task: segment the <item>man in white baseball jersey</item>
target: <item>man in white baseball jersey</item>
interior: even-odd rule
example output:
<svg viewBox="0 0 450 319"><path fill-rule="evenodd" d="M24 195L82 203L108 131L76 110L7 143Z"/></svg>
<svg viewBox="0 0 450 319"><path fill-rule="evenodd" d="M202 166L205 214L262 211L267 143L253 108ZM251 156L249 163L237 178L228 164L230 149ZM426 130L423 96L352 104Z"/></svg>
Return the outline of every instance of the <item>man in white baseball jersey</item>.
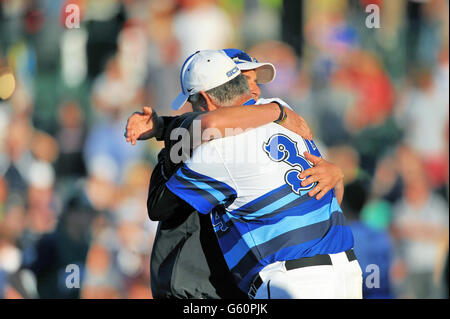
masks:
<svg viewBox="0 0 450 319"><path fill-rule="evenodd" d="M362 286L361 270L352 249L353 237L332 189L318 200L306 194L317 184L310 178L304 179L299 176L312 166L303 155L306 151L320 158L320 153L313 141L307 140L273 122L238 135L209 141L195 149L191 157L170 179L166 185L169 190L203 214L211 214L211 220L227 264L238 284L239 288L253 298L361 298ZM244 104L252 98L247 85L234 64L222 51L200 51L187 60L182 71L182 92L174 103L183 103L189 98L194 105L197 99L191 97L193 92L201 103L206 103L208 110L213 110L224 106ZM280 103L280 118L275 122L282 122L285 116L285 109ZM241 159L242 154L249 154L254 157ZM225 206L225 210L215 210Z"/></svg>
<svg viewBox="0 0 450 319"><path fill-rule="evenodd" d="M206 215L201 216L195 211L183 218L193 208L186 208L187 204L181 201L177 205L165 196L166 192L160 185L177 170L169 168L174 166L158 156L159 160L151 178L148 202L149 218L160 221L152 253L151 263L152 289L155 298L185 297L218 298L239 298L243 294L233 288L232 278L230 282L223 257L216 254L221 253L211 225ZM224 51L236 64L247 78L252 96L260 106L256 107L249 106L230 108L224 108L208 113L202 122L202 129L232 127L237 124L240 128L255 127L271 122L278 117L276 110L273 116L270 104L260 105L271 101L258 98L261 92L258 85L272 81L276 73L273 65L269 63L260 63L239 49L225 49ZM158 135L154 128L160 119L149 107L144 107L144 113L132 114L127 124L127 140L134 143L136 138L160 136L170 135L170 129L191 126L192 121L199 113L189 113L176 117L163 117L161 131ZM308 194L319 197L329 189L342 185L341 171L337 166L322 159L309 156L315 165L313 175L321 182ZM312 137L306 123L295 112L288 110L289 114L283 125L308 139ZM167 204L172 210L162 215L154 209L155 202ZM166 150L170 150L176 142L164 138ZM178 218L182 218L183 222L172 222ZM176 264L172 266L171 260L177 260ZM162 176L161 171L166 171ZM181 105L175 105L176 109Z"/></svg>

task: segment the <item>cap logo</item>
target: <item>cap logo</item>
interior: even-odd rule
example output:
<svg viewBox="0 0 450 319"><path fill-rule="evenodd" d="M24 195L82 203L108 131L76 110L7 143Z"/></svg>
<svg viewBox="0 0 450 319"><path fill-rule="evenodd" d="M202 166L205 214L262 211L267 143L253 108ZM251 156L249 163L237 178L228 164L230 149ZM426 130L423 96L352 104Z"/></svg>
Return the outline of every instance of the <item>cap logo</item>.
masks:
<svg viewBox="0 0 450 319"><path fill-rule="evenodd" d="M228 52L227 55L229 55L236 64L251 62L258 63L258 61L257 59L252 57L246 53L242 51L241 51L233 56L230 56Z"/></svg>
<svg viewBox="0 0 450 319"><path fill-rule="evenodd" d="M239 69L236 65L234 68L226 73L227 77L230 77L234 74L239 71Z"/></svg>

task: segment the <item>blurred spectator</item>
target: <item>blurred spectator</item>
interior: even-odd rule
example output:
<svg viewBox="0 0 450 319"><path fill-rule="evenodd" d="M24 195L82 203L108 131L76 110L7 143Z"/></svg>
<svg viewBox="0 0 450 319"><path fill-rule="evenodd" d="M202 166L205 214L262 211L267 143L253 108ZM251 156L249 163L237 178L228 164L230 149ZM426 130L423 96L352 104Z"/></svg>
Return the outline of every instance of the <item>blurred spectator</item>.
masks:
<svg viewBox="0 0 450 319"><path fill-rule="evenodd" d="M71 288L66 286L66 279L68 275L66 268L69 265L76 264L80 269L80 273L82 276L90 239L90 224L94 214L92 207L79 196L70 199L66 205L55 230L44 235L40 238L36 245L36 260L29 266L37 278L37 285L40 298L79 298L80 290Z"/></svg>
<svg viewBox="0 0 450 319"><path fill-rule="evenodd" d="M425 162L427 167L428 177L433 187L440 187L445 181L445 164L447 159L445 154L449 150L445 147L448 142L445 135L448 124L449 111L448 88L448 79L446 86L443 77L437 76L436 72L429 68L422 68L413 73L412 86L405 94L403 103L398 110L397 120L402 127L405 133L405 143L418 152ZM447 70L448 68L448 56L447 58Z"/></svg>
<svg viewBox="0 0 450 319"><path fill-rule="evenodd" d="M103 224L95 233L95 242L89 252L93 261L89 266L85 283L88 287L82 295L94 295L98 298L103 298L102 295L107 296L115 291L120 293L117 298L130 298L130 294L142 297L151 297L151 294L142 292L143 283L148 284L150 279L149 274L149 258L153 239L153 235L156 231L156 224L148 220L145 207L148 184L150 173L147 165L141 164L136 164L128 168L125 181L116 194L117 205L110 207L110 212L107 218L103 220ZM97 271L97 267L102 267L104 272ZM97 255L102 256L99 261L97 265Z"/></svg>
<svg viewBox="0 0 450 319"><path fill-rule="evenodd" d="M370 188L370 196L374 198L380 198L386 200L391 203L398 201L402 196L403 182L399 172L399 164L396 159L395 154L388 154L378 160L376 167L371 183Z"/></svg>
<svg viewBox="0 0 450 319"><path fill-rule="evenodd" d="M25 208L20 201L16 201L10 200L7 204L7 206L5 210L5 214L2 219L1 228L1 232L4 239L15 245L21 246L21 238L27 226L27 217Z"/></svg>
<svg viewBox="0 0 450 319"><path fill-rule="evenodd" d="M243 43L245 43L247 47L251 47L265 41L274 40L280 40L282 31L281 24L283 17L281 16L283 3L280 1L265 1L252 0L248 1L244 1L241 15L239 15L237 11L232 17L234 23L236 20L236 16L240 18L241 22L240 27L240 31L238 35ZM298 16L299 12L291 12L292 16L296 16L296 21L300 20ZM299 43L302 39L294 39ZM264 24L260 22L264 20Z"/></svg>
<svg viewBox="0 0 450 319"><path fill-rule="evenodd" d="M253 46L249 51L250 55L261 61L269 61L276 67L276 80L262 87L267 91L267 96L278 96L295 95L297 89L299 84L298 71L298 59L293 48L285 43L277 41L265 41Z"/></svg>
<svg viewBox="0 0 450 319"><path fill-rule="evenodd" d="M83 191L89 202L97 211L109 213L117 205L118 199L117 197L119 173L117 165L111 157L99 155L93 158L88 164L88 177L83 188Z"/></svg>
<svg viewBox="0 0 450 319"><path fill-rule="evenodd" d="M173 21L176 10L176 1L171 0L162 2L158 1L150 1L148 11L147 32L148 44L147 53L147 60L146 97L146 104L151 105L158 114L168 114L171 110L170 105L173 99L179 92L179 68L178 63L180 52L179 43L173 32Z"/></svg>
<svg viewBox="0 0 450 319"><path fill-rule="evenodd" d="M337 165L343 170L344 176L344 197L341 205L343 210L350 219L358 219L360 212L367 200L369 196L370 181L369 177L365 171L361 169L359 154L351 147L347 145L340 146L332 147L327 150L326 158Z"/></svg>
<svg viewBox="0 0 450 319"><path fill-rule="evenodd" d="M426 173L426 167L414 152L407 148L399 148L398 159L404 184L404 197L397 202L393 209L393 223L394 237L396 241L397 275L396 281L399 297L408 298L443 298L442 284L434 280L442 271L445 255L448 250L448 203L442 198L434 193Z"/></svg>
<svg viewBox="0 0 450 319"><path fill-rule="evenodd" d="M119 64L122 74L124 74L123 79L138 87L136 94L137 103L141 104L143 92L142 85L145 78L146 72L147 55L146 48L147 44L146 31L142 25L137 23L133 24L130 21L130 25L124 27L119 35L118 42L117 63ZM131 107L125 104L124 107Z"/></svg>
<svg viewBox="0 0 450 319"><path fill-rule="evenodd" d="M373 198L374 194L371 190L371 181L369 175L360 168L360 159L358 153L350 146L329 147L326 158L342 167L344 175L344 197L341 206L347 217L354 236L354 249L363 273L363 299L387 299L394 297L392 290L390 271L392 262L393 242L390 233L390 228L392 216L390 202Z"/></svg>
<svg viewBox="0 0 450 319"><path fill-rule="evenodd" d="M0 298L14 299L21 298L37 298L38 296L34 274L27 270L21 267L26 261L27 257L22 240L23 234L27 226L26 210L19 197L13 196L8 196L8 201L4 203L4 213L0 218Z"/></svg>
<svg viewBox="0 0 450 319"><path fill-rule="evenodd" d="M345 117L346 127L351 133L359 131L368 126L379 125L383 123L392 111L394 99L394 93L392 85L389 78L376 57L368 52L360 50L351 50L342 60L339 67L332 76L332 84L346 89L354 95L354 101L345 112Z"/></svg>
<svg viewBox="0 0 450 319"><path fill-rule="evenodd" d="M11 285L11 277L19 270L21 263L22 259L22 255L20 249L14 245L0 237L0 297L5 298L9 298L20 299L24 297Z"/></svg>
<svg viewBox="0 0 450 319"><path fill-rule="evenodd" d="M84 161L82 156L83 146L85 142L86 134L86 129L84 121L84 113L76 101L69 101L62 103L58 113L59 126L57 130L56 137L60 151L60 153L56 163L56 174L60 177L81 177L86 175L86 170Z"/></svg>
<svg viewBox="0 0 450 319"><path fill-rule="evenodd" d="M34 233L38 235L53 231L56 225L59 211L57 206L59 205L54 189L55 177L53 168L50 164L43 162L33 162L30 167L28 184L29 183L27 202L28 206L27 214L29 219L29 229Z"/></svg>
<svg viewBox="0 0 450 319"><path fill-rule="evenodd" d="M137 144L135 148L129 144L127 144L124 138L124 122L118 118L107 118L94 124L90 129L83 148L83 158L88 168L94 162L96 158L108 158L108 161L115 166L114 178L116 182L119 182L122 178L127 165L136 161L143 156L145 144Z"/></svg>
<svg viewBox="0 0 450 319"><path fill-rule="evenodd" d="M0 154L0 165L2 173L9 186L10 192L22 192L27 189L27 184L26 180L28 176L28 171L33 159L30 149L31 138L33 129L27 119L13 118L10 122L5 143L5 153Z"/></svg>
<svg viewBox="0 0 450 319"><path fill-rule="evenodd" d="M359 219L350 223L354 238L355 243L354 250L363 272L363 299L390 299L394 298L391 281L391 270L393 255L393 242L389 231L392 217L391 206L389 202L373 200L367 203L362 209Z"/></svg>
<svg viewBox="0 0 450 319"><path fill-rule="evenodd" d="M36 130L33 135L31 142L31 151L33 155L36 160L45 162L51 164L55 162L58 157L59 153L59 149L56 141L53 137L46 133L42 131L38 131Z"/></svg>
<svg viewBox="0 0 450 319"><path fill-rule="evenodd" d="M86 25L88 32L87 48L88 66L88 76L92 79L98 76L104 68L106 60L116 53L117 47L117 38L119 33L125 22L124 9L119 0L92 0L87 2L85 18Z"/></svg>
<svg viewBox="0 0 450 319"><path fill-rule="evenodd" d="M95 244L90 248L86 265L86 273L81 292L83 298L92 299L116 299L125 297L121 293L122 289L119 275L113 266L112 257L110 253L106 247L100 244Z"/></svg>
<svg viewBox="0 0 450 319"><path fill-rule="evenodd" d="M140 83L134 83L128 75L124 73L125 71L121 65L118 58L116 56L109 59L104 73L101 73L94 83L92 89L92 101L98 112L103 113L119 113L131 108L134 108L142 103L142 95L141 88L137 85Z"/></svg>
<svg viewBox="0 0 450 319"><path fill-rule="evenodd" d="M177 0L179 7L179 11L175 14L173 22L173 32L179 43L180 49L177 63L181 66L186 57L199 50L210 49L220 49L230 47L234 36L234 29L230 19L223 9L218 6L216 0Z"/></svg>

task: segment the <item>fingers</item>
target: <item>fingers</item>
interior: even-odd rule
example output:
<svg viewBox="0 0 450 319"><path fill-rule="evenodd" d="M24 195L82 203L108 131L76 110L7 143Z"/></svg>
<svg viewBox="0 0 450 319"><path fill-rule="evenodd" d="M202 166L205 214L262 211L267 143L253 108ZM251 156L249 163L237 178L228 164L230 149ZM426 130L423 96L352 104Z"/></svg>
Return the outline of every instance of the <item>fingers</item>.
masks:
<svg viewBox="0 0 450 319"><path fill-rule="evenodd" d="M309 129L309 127L307 127L307 131L308 130L306 134L306 137L304 137L308 140L312 140L312 133Z"/></svg>
<svg viewBox="0 0 450 319"><path fill-rule="evenodd" d="M128 118L124 135L127 141L134 145L144 131L152 129L153 125L152 119L157 115L153 112L152 107L143 107L143 112L135 112Z"/></svg>
<svg viewBox="0 0 450 319"><path fill-rule="evenodd" d="M147 106L144 106L143 109L143 113L146 115L152 115L153 111L151 107Z"/></svg>
<svg viewBox="0 0 450 319"><path fill-rule="evenodd" d="M310 140L312 139L312 133L307 123L304 118L297 114L297 115L300 120L300 125L302 132L302 134L299 134L304 138Z"/></svg>
<svg viewBox="0 0 450 319"><path fill-rule="evenodd" d="M308 192L308 194L310 197L314 197L315 195L321 191L321 187L320 184L317 184L312 190Z"/></svg>
<svg viewBox="0 0 450 319"><path fill-rule="evenodd" d="M301 128L302 134L300 134L302 137L308 140L310 140L312 139L312 135L311 131L309 127L306 123L307 122L303 122L301 126Z"/></svg>
<svg viewBox="0 0 450 319"><path fill-rule="evenodd" d="M304 127L306 137L305 138L309 140L313 139L312 138L312 133L307 123L306 124L306 120L304 123L305 129Z"/></svg>
<svg viewBox="0 0 450 319"><path fill-rule="evenodd" d="M304 153L303 153L306 159L311 162L315 165L316 165L323 159L321 158L311 154L310 153L305 151Z"/></svg>
<svg viewBox="0 0 450 319"><path fill-rule="evenodd" d="M325 189L321 189L319 193L317 194L316 199L319 200L331 189L328 188L323 188Z"/></svg>
<svg viewBox="0 0 450 319"><path fill-rule="evenodd" d="M293 122L291 126L288 129L292 128L293 131L302 137L309 140L312 138L311 133L308 126L303 122L299 123L295 122Z"/></svg>
<svg viewBox="0 0 450 319"><path fill-rule="evenodd" d="M305 187L309 185L319 181L319 178L316 176L310 176L310 177L302 181L301 184L304 188Z"/></svg>
<svg viewBox="0 0 450 319"><path fill-rule="evenodd" d="M133 146L134 144L135 146L137 138L137 132L133 129L132 125L128 124L127 125L124 135L126 139L126 142L130 142Z"/></svg>
<svg viewBox="0 0 450 319"><path fill-rule="evenodd" d="M299 135L305 139L310 140L312 139L312 135L310 131L306 128L305 127L301 127L298 133Z"/></svg>
<svg viewBox="0 0 450 319"><path fill-rule="evenodd" d="M317 196L315 197L318 201L319 200L331 189L328 187L321 187L321 185L320 183L309 192L308 193L309 196L312 197Z"/></svg>
<svg viewBox="0 0 450 319"><path fill-rule="evenodd" d="M127 142L129 142L130 136L130 128L128 124L128 122L124 133L124 137L125 137Z"/></svg>
<svg viewBox="0 0 450 319"><path fill-rule="evenodd" d="M307 178L305 177L315 175L319 172L318 171L316 167L313 167L308 169L304 171L302 171L299 175L299 177L302 179Z"/></svg>
<svg viewBox="0 0 450 319"><path fill-rule="evenodd" d="M130 131L132 132L126 132L127 136L126 134L126 142L130 142L133 145L137 144L136 143L136 133L135 135L134 131Z"/></svg>
<svg viewBox="0 0 450 319"><path fill-rule="evenodd" d="M132 145L134 145L133 142L134 140L135 142L135 135L136 135L134 131L135 130L132 130L129 135L129 139Z"/></svg>

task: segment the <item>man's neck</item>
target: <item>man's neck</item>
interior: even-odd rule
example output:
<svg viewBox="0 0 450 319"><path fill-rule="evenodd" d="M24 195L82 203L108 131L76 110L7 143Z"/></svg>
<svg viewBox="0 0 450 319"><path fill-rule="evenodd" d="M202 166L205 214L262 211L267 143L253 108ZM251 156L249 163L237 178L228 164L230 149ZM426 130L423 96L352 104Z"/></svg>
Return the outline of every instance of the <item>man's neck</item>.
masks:
<svg viewBox="0 0 450 319"><path fill-rule="evenodd" d="M253 103L255 102L248 102L250 101L254 101L253 98L254 97L250 94L243 94L238 97L238 99L237 97L233 103L234 106L239 105L255 104Z"/></svg>
<svg viewBox="0 0 450 319"><path fill-rule="evenodd" d="M241 95L235 99L231 105L215 105L213 102L207 103L207 111L213 111L219 108L223 107L234 106L243 105L249 102L248 104L254 104L253 96L250 94L243 94ZM251 102L248 101L253 101Z"/></svg>

